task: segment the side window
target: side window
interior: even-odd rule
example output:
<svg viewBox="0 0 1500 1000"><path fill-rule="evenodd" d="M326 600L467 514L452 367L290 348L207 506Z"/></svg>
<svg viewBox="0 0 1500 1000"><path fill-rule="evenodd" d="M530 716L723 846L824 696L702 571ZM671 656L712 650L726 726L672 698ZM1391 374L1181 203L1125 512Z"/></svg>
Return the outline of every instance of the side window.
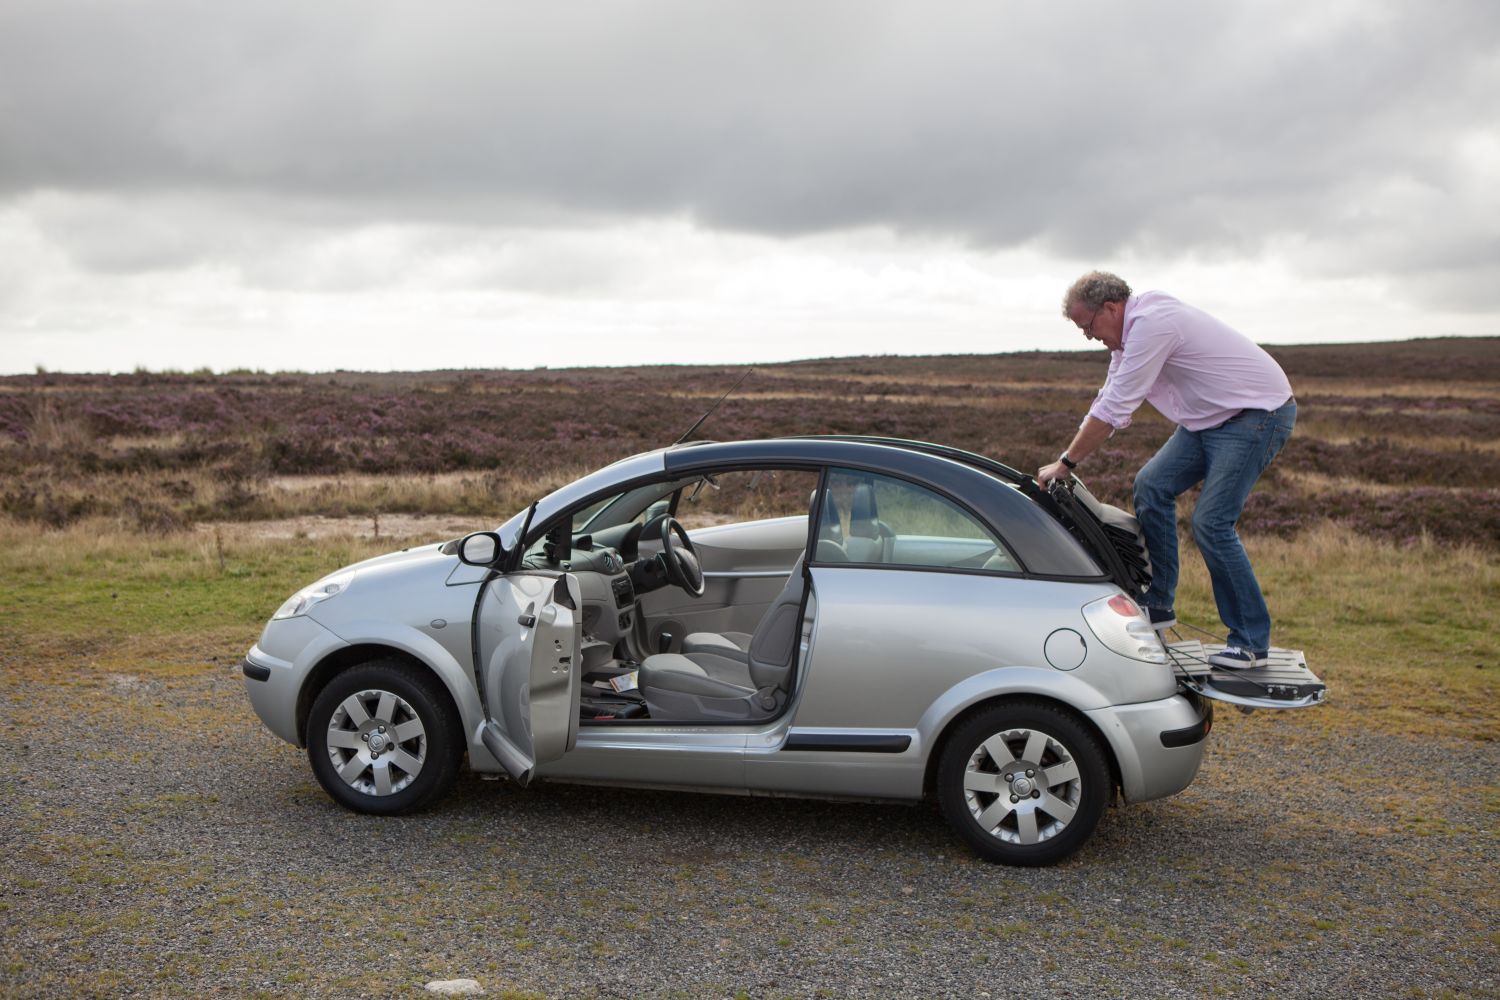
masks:
<svg viewBox="0 0 1500 1000"><path fill-rule="evenodd" d="M807 517L810 498L817 486L818 473L808 470L784 469L763 469L724 472L700 478L683 488L675 516L688 529L766 519L793 516Z"/></svg>
<svg viewBox="0 0 1500 1000"><path fill-rule="evenodd" d="M1001 542L968 512L931 490L904 481L867 473L831 470L820 523L817 549L819 561L1003 572L1017 572L1020 568Z"/></svg>

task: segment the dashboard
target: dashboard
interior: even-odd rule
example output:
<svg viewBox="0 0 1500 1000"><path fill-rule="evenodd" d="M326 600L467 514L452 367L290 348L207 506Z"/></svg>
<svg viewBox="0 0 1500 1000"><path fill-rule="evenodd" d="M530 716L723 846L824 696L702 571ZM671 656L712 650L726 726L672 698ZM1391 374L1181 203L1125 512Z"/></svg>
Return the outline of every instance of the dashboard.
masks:
<svg viewBox="0 0 1500 1000"><path fill-rule="evenodd" d="M581 614L583 631L586 638L613 645L629 634L634 623L636 596L636 588L624 559L618 550L603 545L589 549L573 548L568 559L552 559L543 551L529 552L523 564L530 568L572 573L578 581L583 600Z"/></svg>

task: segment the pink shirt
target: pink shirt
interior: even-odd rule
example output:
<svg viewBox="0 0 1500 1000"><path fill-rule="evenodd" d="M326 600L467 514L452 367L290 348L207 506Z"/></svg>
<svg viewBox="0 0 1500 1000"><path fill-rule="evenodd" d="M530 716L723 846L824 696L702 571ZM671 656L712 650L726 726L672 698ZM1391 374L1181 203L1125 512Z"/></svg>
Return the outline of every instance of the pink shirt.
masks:
<svg viewBox="0 0 1500 1000"><path fill-rule="evenodd" d="M1165 416L1191 432L1215 427L1246 409L1278 410L1292 395L1291 383L1275 360L1246 336L1208 314L1160 291L1148 291L1130 297L1125 304L1121 350L1112 352L1107 377L1088 414L1118 429L1127 427L1142 401L1148 401Z"/></svg>

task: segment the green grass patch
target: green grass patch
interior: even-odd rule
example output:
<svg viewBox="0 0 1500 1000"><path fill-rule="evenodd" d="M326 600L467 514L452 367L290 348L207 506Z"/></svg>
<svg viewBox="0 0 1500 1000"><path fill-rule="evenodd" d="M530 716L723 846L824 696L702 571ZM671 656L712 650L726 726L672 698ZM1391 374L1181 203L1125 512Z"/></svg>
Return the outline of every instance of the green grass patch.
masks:
<svg viewBox="0 0 1500 1000"><path fill-rule="evenodd" d="M1493 628L1496 608L1500 608L1500 556L1486 551L1444 546L1422 541L1404 547L1368 538L1326 523L1293 539L1255 538L1246 541L1273 618L1272 644L1305 650L1309 667L1329 684L1329 701L1319 709L1289 713L1299 725L1345 729L1378 728L1409 735L1439 735L1490 742L1500 739L1500 637ZM1184 547L1178 609L1180 619L1221 632L1205 568L1192 547Z"/></svg>
<svg viewBox="0 0 1500 1000"><path fill-rule="evenodd" d="M339 567L393 549L393 542L351 540L260 540L216 545L213 538L187 532L156 537L124 532L99 523L48 532L12 523L0 525L0 602L8 611L0 622L0 640L29 667L70 664L128 646L161 654L136 666L168 666L195 640L202 650L222 643L248 644L286 596Z"/></svg>

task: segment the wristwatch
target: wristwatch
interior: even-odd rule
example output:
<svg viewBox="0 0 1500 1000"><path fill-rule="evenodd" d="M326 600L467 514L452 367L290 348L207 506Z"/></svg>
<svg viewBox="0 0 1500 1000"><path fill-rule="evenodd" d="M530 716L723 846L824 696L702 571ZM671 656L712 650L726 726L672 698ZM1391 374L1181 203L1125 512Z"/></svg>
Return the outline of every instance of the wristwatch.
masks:
<svg viewBox="0 0 1500 1000"><path fill-rule="evenodd" d="M1073 470L1077 468L1078 463L1071 459L1066 451L1059 457L1059 461L1070 470Z"/></svg>

